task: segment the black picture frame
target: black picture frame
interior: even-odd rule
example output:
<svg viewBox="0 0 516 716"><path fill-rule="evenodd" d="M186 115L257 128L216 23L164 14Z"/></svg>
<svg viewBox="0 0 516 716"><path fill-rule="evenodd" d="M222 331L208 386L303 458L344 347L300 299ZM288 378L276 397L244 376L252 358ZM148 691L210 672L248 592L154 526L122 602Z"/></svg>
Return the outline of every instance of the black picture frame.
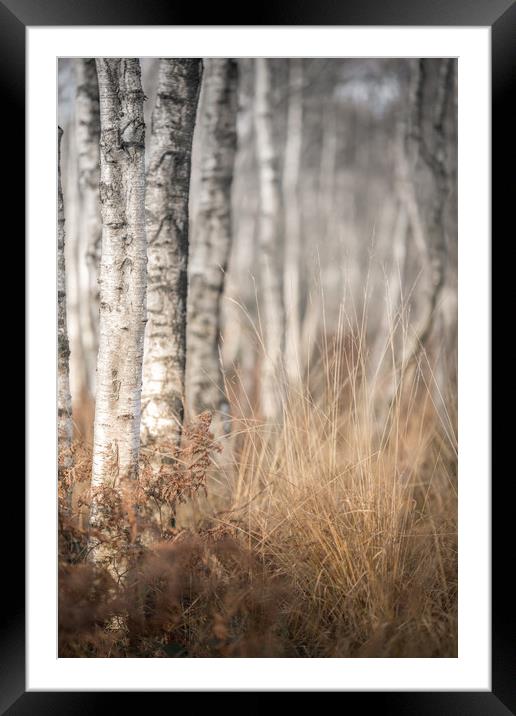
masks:
<svg viewBox="0 0 516 716"><path fill-rule="evenodd" d="M23 262L25 202L24 192L25 180L25 32L27 26L105 25L196 25L189 20L203 18L203 25L275 25L490 26L492 34L492 237L498 237L500 245L511 223L514 183L507 178L515 157L514 114L509 111L511 80L516 74L516 5L513 0L447 0L443 2L419 0L348 0L339 5L327 0L308 0L250 8L246 23L235 23L227 5L179 8L164 0L44 0L0 0L0 81L2 104L0 142L10 167L6 185L8 214L16 219L12 229L3 234L21 249ZM386 714L492 716L516 714L514 655L515 635L513 593L505 579L511 567L510 551L513 504L507 497L506 488L511 476L499 470L492 484L492 690L471 692L342 692L346 706L359 697L361 708L368 707ZM19 470L5 469L3 504L19 508L6 510L14 517L13 524L4 530L3 607L0 613L0 714L89 714L114 706L113 693L25 692L25 620L24 533L21 516L25 502L24 483ZM494 308L504 306L502 284L492 291L492 317L498 316ZM506 444L501 429L496 435L499 445ZM496 466L494 458L499 452L492 444L493 474ZM15 314L9 320L21 323ZM140 698L131 692L131 699Z"/></svg>

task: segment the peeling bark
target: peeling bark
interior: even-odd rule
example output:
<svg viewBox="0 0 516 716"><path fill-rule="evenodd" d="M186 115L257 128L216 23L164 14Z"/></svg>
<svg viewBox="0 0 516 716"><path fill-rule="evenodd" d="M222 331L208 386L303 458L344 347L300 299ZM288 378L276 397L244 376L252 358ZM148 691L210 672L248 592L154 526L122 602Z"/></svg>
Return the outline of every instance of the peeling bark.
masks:
<svg viewBox="0 0 516 716"><path fill-rule="evenodd" d="M143 379L142 414L142 441L147 445L162 441L179 443L183 423L186 348L186 334L189 196L192 142L202 68L201 59L162 59L160 63L157 95L152 117L152 129L146 193L146 221L148 241L148 323L145 336L145 357Z"/></svg>
<svg viewBox="0 0 516 716"><path fill-rule="evenodd" d="M119 487L123 480L136 477L138 467L143 345L146 316L146 248L144 194L145 189L143 94L141 86L139 61L135 59L100 59L96 61L99 86L101 129L100 149L101 167L100 196L102 220L102 250L99 281L100 294L99 349L97 364L97 381L92 480L93 493L100 486ZM97 506L94 498L91 513L92 524L99 527Z"/></svg>
<svg viewBox="0 0 516 716"><path fill-rule="evenodd" d="M279 417L282 406L282 384L281 371L285 332L285 315L283 299L283 281L279 248L280 191L278 175L278 158L273 139L271 85L271 66L268 60L261 58L255 62L255 124L256 146L259 176L259 193L260 201L258 231L258 243L260 252L261 292L263 310L262 327L265 353L261 373L261 409L266 418L275 420Z"/></svg>
<svg viewBox="0 0 516 716"><path fill-rule="evenodd" d="M202 138L203 154L201 160L200 194L190 258L188 312L188 384L189 404L194 415L207 410L213 411L215 430L229 412L219 351L221 323L221 304L231 243L231 190L237 141L236 123L237 107L237 62L229 59L205 59L202 101Z"/></svg>
<svg viewBox="0 0 516 716"><path fill-rule="evenodd" d="M58 432L58 449L65 457L65 464L68 459L67 454L71 448L72 432L71 399L69 381L69 358L70 354L67 329L64 244L65 246L64 207L61 179L61 138L64 131L58 126L58 259L57 268L58 290Z"/></svg>

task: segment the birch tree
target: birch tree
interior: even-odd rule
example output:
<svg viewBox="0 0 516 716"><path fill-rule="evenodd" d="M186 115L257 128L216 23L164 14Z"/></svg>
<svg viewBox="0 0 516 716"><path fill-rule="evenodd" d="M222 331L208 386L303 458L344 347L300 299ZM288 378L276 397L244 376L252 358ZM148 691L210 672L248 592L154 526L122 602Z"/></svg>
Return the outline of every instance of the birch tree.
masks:
<svg viewBox="0 0 516 716"><path fill-rule="evenodd" d="M102 249L99 281L100 293L99 349L97 365L97 383L94 434L92 488L93 494L91 521L93 526L102 528L96 487L108 486L118 488L124 480L136 477L138 464L144 327L146 320L146 247L144 191L145 185L143 95L140 78L140 67L138 59L96 59L98 76L101 126L100 149L101 170L100 197L102 220Z"/></svg>
<svg viewBox="0 0 516 716"><path fill-rule="evenodd" d="M337 125L337 114L334 102L330 100L322 111L323 132L318 171L315 208L316 212L317 229L321 240L316 245L317 253L312 254L311 261L316 261L319 266L319 276L314 277L308 288L308 300L302 320L301 330L302 362L301 367L303 372L308 369L315 349L321 314L327 308L323 306L322 293L322 288L318 283L322 278L318 246L331 245L338 233L337 214L335 204L335 192L338 148Z"/></svg>
<svg viewBox="0 0 516 716"><path fill-rule="evenodd" d="M395 366L395 375L388 398L379 413L383 421L385 409L389 409L400 392L407 372L427 349L434 327L438 305L445 281L445 266L447 258L447 202L451 187L451 178L448 169L448 153L447 116L452 104L454 59L439 60L419 59L411 62L410 71L409 98L407 120L401 125L404 132L404 146L397 145L397 186L403 208L406 212L412 238L419 251L422 266L421 277L423 286L419 296L421 303L418 320L412 328L400 352L400 358Z"/></svg>
<svg viewBox="0 0 516 716"><path fill-rule="evenodd" d="M258 241L260 254L262 319L262 328L264 344L264 357L261 376L261 408L265 417L274 420L278 418L282 406L281 383L280 373L285 331L285 315L283 299L282 263L280 257L279 248L280 188L278 173L278 159L273 137L273 114L271 76L271 66L268 60L259 57L255 64L255 125L256 145L259 179L259 197L260 201L258 229Z"/></svg>
<svg viewBox="0 0 516 716"><path fill-rule="evenodd" d="M58 126L58 259L57 268L58 290L58 446L67 461L67 453L71 447L72 433L71 399L69 381L69 358L70 354L67 329L64 244L65 246L64 207L61 177L61 139L64 131Z"/></svg>
<svg viewBox="0 0 516 716"><path fill-rule="evenodd" d="M426 285L422 314L418 325L414 331L404 353L402 370L406 369L426 347L432 331L439 298L444 285L447 241L447 224L446 220L447 202L451 187L450 175L447 166L447 113L450 106L453 87L453 59L439 60L431 94L429 88L435 60L422 59L412 63L411 94L411 113L407 136L407 151L411 161L413 186L417 187L419 183L416 178L418 168L427 174L429 187L429 199L425 203L428 207L424 214L422 231L416 206L412 211L413 218L411 224L414 236L422 251ZM410 212L410 201L407 205ZM421 199L419 205L424 206Z"/></svg>
<svg viewBox="0 0 516 716"><path fill-rule="evenodd" d="M300 339L301 323L300 308L300 268L301 246L301 227L298 192L303 131L303 97L302 93L303 81L303 59L290 59L289 64L289 97L287 113L287 133L283 177L283 186L285 213L284 297L286 322L285 337L285 364L287 376L292 383L300 380L302 363Z"/></svg>
<svg viewBox="0 0 516 716"><path fill-rule="evenodd" d="M88 399L90 392L90 386L80 321L81 292L80 288L81 280L79 236L79 215L78 211L79 197L77 162L77 143L75 139L75 121L74 115L66 120L63 129L63 136L61 144L61 173L62 189L66 202L66 227L67 239L65 244L67 326L70 351L69 369L70 379L70 390L72 398L72 410Z"/></svg>
<svg viewBox="0 0 516 716"><path fill-rule="evenodd" d="M228 409L219 351L221 324L221 301L224 289L225 276L231 244L231 190L237 141L236 121L237 111L237 62L230 59L207 59L204 65L201 136L202 142L200 193L190 260L188 314L188 393L192 412L197 414L209 409L215 413L215 427Z"/></svg>
<svg viewBox="0 0 516 716"><path fill-rule="evenodd" d="M76 92L75 115L75 133L77 148L77 159L79 194L79 269L81 274L85 270L84 291L80 301L80 325L90 389L94 393L96 361L98 349L98 325L99 303L98 280L102 231L99 200L100 158L99 148L100 136L100 118L98 85L95 59L75 59Z"/></svg>
<svg viewBox="0 0 516 716"><path fill-rule="evenodd" d="M160 59L158 89L153 113L146 195L146 215L148 243L148 324L146 329L142 408L142 440L148 445L161 440L179 443L183 421L186 350L187 276L189 235L188 228L189 215L188 208L192 143L202 68L200 59Z"/></svg>

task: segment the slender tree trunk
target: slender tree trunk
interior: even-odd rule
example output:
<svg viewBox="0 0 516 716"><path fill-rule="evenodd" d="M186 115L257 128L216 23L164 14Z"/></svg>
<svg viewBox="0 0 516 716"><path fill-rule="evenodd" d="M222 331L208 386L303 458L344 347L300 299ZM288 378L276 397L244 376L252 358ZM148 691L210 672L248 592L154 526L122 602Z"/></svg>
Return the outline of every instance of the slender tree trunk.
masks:
<svg viewBox="0 0 516 716"><path fill-rule="evenodd" d="M317 185L316 212L316 227L320 238L316 245L317 250L336 241L338 233L338 221L335 203L337 156L338 150L337 115L334 103L330 102L323 110L323 134ZM308 371L315 350L318 332L321 328L321 315L329 308L323 304L324 284L324 270L321 264L320 257L314 252L310 258L311 263L317 266L318 270L310 285L307 302L302 321L301 340L303 361L302 366L303 374Z"/></svg>
<svg viewBox="0 0 516 716"><path fill-rule="evenodd" d="M75 63L76 81L76 101L75 120L78 166L80 229L79 243L80 247L79 262L86 272L86 279L81 296L81 330L90 388L94 394L96 363L98 348L99 293L98 280L102 232L99 195L100 169L100 117L97 73L94 59L77 59Z"/></svg>
<svg viewBox="0 0 516 716"><path fill-rule="evenodd" d="M453 59L444 59L439 62L438 73L434 83L435 91L429 92L433 60L421 59L412 62L409 104L409 119L406 124L405 151L400 150L398 154L399 185L402 200L407 212L413 237L422 254L424 287L421 292L422 306L419 320L410 332L395 368L395 374L390 394L384 406L390 408L402 389L405 376L427 349L433 331L438 305L445 279L446 245L446 221L447 201L451 184L447 164L448 140L446 129L446 117L453 92ZM421 178L421 170L428 176L429 196L424 202L418 195L417 188ZM385 413L380 411L382 422ZM430 209L424 211L428 204Z"/></svg>
<svg viewBox="0 0 516 716"><path fill-rule="evenodd" d="M406 369L418 356L421 350L426 349L433 328L438 302L445 281L446 241L446 206L450 188L450 179L447 167L447 154L446 115L452 92L453 72L454 59L441 60L438 72L436 97L432 107L427 110L424 106L426 92L425 87L431 71L430 66L431 60L420 59L414 67L414 82L412 131L407 144L413 143L412 151L416 153L415 165L420 157L430 177L430 208L425 223L425 241L427 256L426 260L428 285L423 312L418 326L412 335L405 352L402 370ZM425 111L432 113L430 130L426 132L423 124Z"/></svg>
<svg viewBox="0 0 516 716"><path fill-rule="evenodd" d="M202 139L203 153L201 161L200 195L191 254L188 312L188 391L192 412L197 414L206 410L214 411L214 426L216 431L227 416L229 408L225 391L219 348L221 325L221 303L231 243L231 194L237 138L236 129L237 101L237 62L229 59L211 59L205 61L202 101Z"/></svg>
<svg viewBox="0 0 516 716"><path fill-rule="evenodd" d="M76 422L80 412L74 415L76 409L80 407L89 394L89 382L80 322L80 306L81 302L80 277L79 217L78 213L79 197L77 163L77 146L74 129L75 121L73 116L65 127L61 147L61 161L62 187L66 205L66 227L67 239L65 243L67 326L70 349L70 390L72 398L72 414ZM79 425L80 432L84 426Z"/></svg>
<svg viewBox="0 0 516 716"><path fill-rule="evenodd" d="M229 368L235 379L229 385L236 406L250 408L248 398L254 391L256 357L252 339L248 334L252 329L244 307L249 305L256 295L253 280L256 246L256 232L258 207L257 173L254 140L254 59L238 59L238 75L237 151L235 162L232 190L232 218L233 236L228 271L225 278L223 309L223 332L222 345L223 365Z"/></svg>
<svg viewBox="0 0 516 716"><path fill-rule="evenodd" d="M64 206L61 179L61 138L64 131L58 126L58 262L57 266L58 288L58 443L59 451L63 455L65 465L69 460L69 451L71 446L72 434L71 400L69 382L69 357L70 353L67 330L66 295L65 280L65 264L64 247L65 243L64 214Z"/></svg>
<svg viewBox="0 0 516 716"><path fill-rule="evenodd" d="M289 98L287 116L287 133L283 177L283 189L285 212L284 298L286 326L285 331L285 361L286 373L289 381L294 383L300 380L302 373L302 364L300 334L301 330L300 301L301 224L298 191L303 133L303 59L290 59L289 64Z"/></svg>
<svg viewBox="0 0 516 716"><path fill-rule="evenodd" d="M282 406L282 383L281 369L285 330L285 316L283 300L283 287L279 240L280 194L278 175L278 159L273 138L271 87L271 66L268 60L261 58L255 62L255 124L256 146L259 176L259 192L260 200L258 234L258 242L260 254L262 314L261 319L264 344L264 357L261 378L261 408L265 417L274 420L278 419Z"/></svg>
<svg viewBox="0 0 516 716"><path fill-rule="evenodd" d="M97 488L109 486L118 489L125 480L136 477L138 466L144 328L146 321L146 245L144 192L145 188L143 94L141 86L139 61L135 59L101 59L96 60L98 73L101 123L100 155L101 159L100 197L102 218L102 250L100 272L100 321L92 481L93 494L91 520L93 527L104 528Z"/></svg>
<svg viewBox="0 0 516 716"><path fill-rule="evenodd" d="M159 441L179 444L183 421L185 376L188 244L188 209L192 144L202 67L201 59L162 59L160 63L157 95L152 117L152 130L146 194L146 213L148 244L148 309L149 321L146 329L142 408L142 440L147 446Z"/></svg>

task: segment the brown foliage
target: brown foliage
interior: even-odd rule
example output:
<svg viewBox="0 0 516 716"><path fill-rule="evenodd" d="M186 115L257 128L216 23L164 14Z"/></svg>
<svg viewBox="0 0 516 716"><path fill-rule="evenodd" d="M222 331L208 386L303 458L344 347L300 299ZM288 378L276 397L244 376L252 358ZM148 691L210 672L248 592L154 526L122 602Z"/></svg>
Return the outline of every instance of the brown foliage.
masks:
<svg viewBox="0 0 516 716"><path fill-rule="evenodd" d="M182 447L160 445L160 461L148 454L141 464L139 479L119 488L104 488L100 502L110 529L99 534L85 528L78 515L88 501L87 493L68 501L62 496L86 488L91 472L91 455L83 445L74 444L72 465L60 470L60 564L59 655L77 657L451 657L457 651L457 564L456 453L454 421L442 424L425 393L419 389L419 398L402 406L389 421L389 434L378 436L360 410L333 409L324 413L318 405L287 405L283 429L273 434L255 421L243 426L224 510L209 494L203 514L188 529L155 523L156 509L189 508L190 499L197 494L206 495L210 472L220 479L221 469L211 458L218 448L210 432L210 416L205 414L185 430ZM107 562L102 568L87 562L92 539L104 540L125 566L116 573ZM350 403L359 408L360 394L356 390Z"/></svg>

